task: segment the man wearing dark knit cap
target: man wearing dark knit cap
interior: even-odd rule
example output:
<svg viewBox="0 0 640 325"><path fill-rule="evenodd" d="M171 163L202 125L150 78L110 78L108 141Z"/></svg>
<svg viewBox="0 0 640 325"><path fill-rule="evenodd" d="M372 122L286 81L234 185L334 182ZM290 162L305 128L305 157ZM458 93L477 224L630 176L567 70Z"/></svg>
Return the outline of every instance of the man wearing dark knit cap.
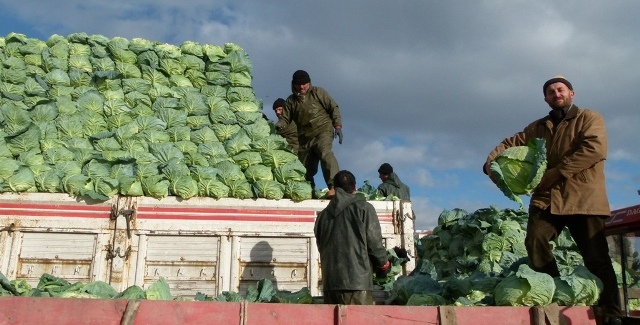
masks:
<svg viewBox="0 0 640 325"><path fill-rule="evenodd" d="M297 125L292 121L286 127L282 128L276 127L276 133L280 135L285 138L287 142L290 149L297 155L298 153L299 144L297 130ZM285 100L279 97L273 104L273 109L278 119L282 116L285 104Z"/></svg>
<svg viewBox="0 0 640 325"><path fill-rule="evenodd" d="M339 170L339 166L332 149L333 138L338 138L340 145L343 139L341 117L338 105L328 93L322 87L312 86L309 74L303 70L298 70L293 73L291 84L292 94L286 99L283 112L276 124L276 128L287 128L292 122L297 125L299 145L298 156L306 169L305 179L311 183L314 194L316 193L314 178L318 171L319 163L328 189L327 197L331 197L336 194L333 185L333 178Z"/></svg>
<svg viewBox="0 0 640 325"><path fill-rule="evenodd" d="M383 183L378 186L378 190L381 195L385 197L393 196L397 197L402 200L410 200L410 190L408 186L402 182L398 176L394 171L392 166L388 163L384 163L378 168L379 177Z"/></svg>
<svg viewBox="0 0 640 325"><path fill-rule="evenodd" d="M561 231L567 228L577 245L587 268L603 282L603 288L598 301L597 312L601 314L604 324L621 324L622 311L616 276L610 259L608 246L604 231L604 220L610 216L610 208L605 185L604 165L607 154L607 138L604 120L598 112L590 109L580 108L573 104L574 92L572 84L562 76L555 76L544 83L543 88L544 99L551 109L549 114L533 122L511 137L504 139L489 155L483 167L484 173L494 180L490 166L491 162L504 150L517 146L525 146L532 138L542 138L546 140L547 168L539 184L531 195L526 237L525 241L530 265L535 270L556 277L561 275L555 260L550 242L558 237Z"/></svg>

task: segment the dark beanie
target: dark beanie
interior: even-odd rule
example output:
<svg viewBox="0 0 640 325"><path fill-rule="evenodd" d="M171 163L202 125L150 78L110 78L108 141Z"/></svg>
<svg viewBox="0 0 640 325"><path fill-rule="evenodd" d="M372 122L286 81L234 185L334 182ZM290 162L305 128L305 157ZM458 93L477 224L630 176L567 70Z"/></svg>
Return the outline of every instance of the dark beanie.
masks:
<svg viewBox="0 0 640 325"><path fill-rule="evenodd" d="M285 103L285 100L281 98L277 98L273 104L273 110L274 110L279 107L284 107Z"/></svg>
<svg viewBox="0 0 640 325"><path fill-rule="evenodd" d="M392 173L393 173L393 167L388 163L384 163L379 167L378 172L382 174L388 175Z"/></svg>
<svg viewBox="0 0 640 325"><path fill-rule="evenodd" d="M546 94L546 88L550 85L554 83L560 82L564 84L571 90L573 90L573 88L570 82L564 77L560 75L558 75L553 78L550 79L544 83L543 88L543 94L547 95Z"/></svg>
<svg viewBox="0 0 640 325"><path fill-rule="evenodd" d="M306 71L302 70L298 70L294 72L292 79L292 83L296 85L305 84L310 82L310 77L308 73Z"/></svg>

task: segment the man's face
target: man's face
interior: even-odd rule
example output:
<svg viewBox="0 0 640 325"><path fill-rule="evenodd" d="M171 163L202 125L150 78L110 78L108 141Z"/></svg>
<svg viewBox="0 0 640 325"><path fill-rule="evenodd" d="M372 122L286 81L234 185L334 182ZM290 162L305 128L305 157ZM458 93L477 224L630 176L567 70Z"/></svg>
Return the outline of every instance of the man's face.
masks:
<svg viewBox="0 0 640 325"><path fill-rule="evenodd" d="M282 116L283 111L283 107L276 107L274 110L275 113L278 118Z"/></svg>
<svg viewBox="0 0 640 325"><path fill-rule="evenodd" d="M547 87L545 95L545 100L552 109L559 109L570 106L572 104L572 100L574 96L574 91L570 90L564 83L558 82L552 84Z"/></svg>
<svg viewBox="0 0 640 325"><path fill-rule="evenodd" d="M379 177L383 182L387 179L388 179L389 174L388 176L388 174L379 173Z"/></svg>
<svg viewBox="0 0 640 325"><path fill-rule="evenodd" d="M294 87L297 93L300 94L306 94L310 87L310 83L306 83L302 84L295 84Z"/></svg>

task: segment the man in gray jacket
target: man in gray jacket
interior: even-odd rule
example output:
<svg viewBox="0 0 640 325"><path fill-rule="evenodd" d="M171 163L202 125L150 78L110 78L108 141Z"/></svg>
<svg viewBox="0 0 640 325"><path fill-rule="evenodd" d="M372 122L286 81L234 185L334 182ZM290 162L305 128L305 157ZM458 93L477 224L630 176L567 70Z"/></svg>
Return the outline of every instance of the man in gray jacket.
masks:
<svg viewBox="0 0 640 325"><path fill-rule="evenodd" d="M334 138L338 137L340 145L343 139L341 117L339 107L327 91L320 87L312 86L309 74L303 70L297 70L293 75L291 85L292 93L286 100L283 112L276 125L276 129L285 129L291 122L297 125L299 141L298 157L306 169L305 179L310 182L315 194L315 186L314 177L317 173L319 163L322 169L323 176L328 188L328 197L334 196L335 192L333 188L332 179L339 169L338 162L332 150L332 143Z"/></svg>
<svg viewBox="0 0 640 325"><path fill-rule="evenodd" d="M382 196L387 197L392 195L397 197L402 200L410 201L410 191L409 187L400 180L398 176L394 171L392 166L388 163L384 163L378 168L379 177L383 183L378 186L378 191Z"/></svg>
<svg viewBox="0 0 640 325"><path fill-rule="evenodd" d="M385 248L382 243L381 229L375 208L365 200L364 196L356 194L356 184L355 177L351 172L344 170L336 174L333 181L336 193L327 206L318 216L315 223L314 231L321 262L324 302L330 304L348 304L369 305L374 304L372 292L373 288L373 273L375 269L377 276L385 276L391 268Z"/></svg>

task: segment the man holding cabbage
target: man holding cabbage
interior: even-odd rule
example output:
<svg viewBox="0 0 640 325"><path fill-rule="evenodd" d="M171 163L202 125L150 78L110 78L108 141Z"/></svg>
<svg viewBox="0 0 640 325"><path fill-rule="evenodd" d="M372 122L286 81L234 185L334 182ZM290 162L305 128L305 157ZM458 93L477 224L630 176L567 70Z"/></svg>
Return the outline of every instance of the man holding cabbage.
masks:
<svg viewBox="0 0 640 325"><path fill-rule="evenodd" d="M574 92L572 84L562 76L557 76L545 82L543 88L544 100L551 108L549 114L531 123L520 132L503 140L489 155L482 169L506 194L531 194L527 232L525 242L531 267L535 270L556 277L560 275L550 244L566 226L579 249L586 267L603 282L603 287L598 304L605 318L605 324L619 324L622 313L616 277L612 264L604 231L604 220L610 216L610 208L605 186L604 163L607 153L607 138L604 119L595 110L580 108L573 104ZM504 153L516 147L532 147L536 140L543 144L538 152L546 153L546 161L522 168L531 172L518 175L513 166L506 168ZM511 184L519 184L510 178L521 178L530 183L532 189L506 189ZM535 153L522 158L522 167L533 162ZM533 175L540 170L539 177ZM509 157L518 156L512 153Z"/></svg>
<svg viewBox="0 0 640 325"><path fill-rule="evenodd" d="M328 188L328 197L332 197L336 193L333 188L332 179L339 170L339 166L332 149L332 143L334 138L338 137L340 145L343 139L341 117L338 105L323 87L312 86L309 74L303 70L298 70L293 73L291 85L292 93L286 100L283 112L276 124L276 129L283 129L293 122L297 125L299 144L298 157L306 169L305 179L310 182L315 195L315 186L314 177L318 170L318 164L320 164L325 182Z"/></svg>

